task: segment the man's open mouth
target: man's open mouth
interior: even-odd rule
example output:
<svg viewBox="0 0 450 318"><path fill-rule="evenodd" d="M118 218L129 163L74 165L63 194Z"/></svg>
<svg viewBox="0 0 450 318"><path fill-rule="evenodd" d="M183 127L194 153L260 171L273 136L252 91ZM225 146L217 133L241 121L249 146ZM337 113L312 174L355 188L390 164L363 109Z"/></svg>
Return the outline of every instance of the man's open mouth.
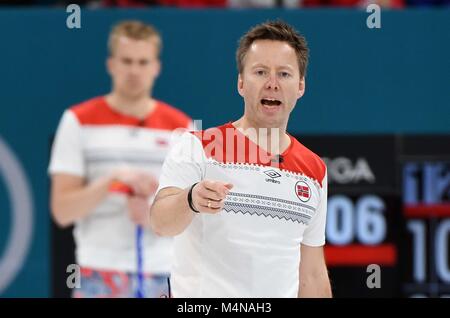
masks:
<svg viewBox="0 0 450 318"><path fill-rule="evenodd" d="M280 101L276 99L268 99L265 98L261 99L261 104L267 106L277 106L281 105L281 101Z"/></svg>

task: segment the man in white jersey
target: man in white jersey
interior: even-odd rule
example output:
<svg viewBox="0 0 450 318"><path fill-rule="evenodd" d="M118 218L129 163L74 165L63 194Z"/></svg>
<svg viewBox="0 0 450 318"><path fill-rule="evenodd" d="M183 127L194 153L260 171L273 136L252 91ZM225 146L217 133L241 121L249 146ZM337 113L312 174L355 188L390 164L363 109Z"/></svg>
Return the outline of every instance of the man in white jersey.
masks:
<svg viewBox="0 0 450 318"><path fill-rule="evenodd" d="M327 203L327 175L325 163L315 154L286 132L289 115L298 100L304 95L308 50L305 40L290 26L282 22L268 22L255 27L241 38L237 54L239 94L244 98L244 114L239 120L200 132L186 133L166 158L159 182L159 189L150 213L151 224L155 231L167 236L175 236L174 260L171 279L173 297L331 297L331 290L323 251Z"/></svg>
<svg viewBox="0 0 450 318"><path fill-rule="evenodd" d="M159 33L151 26L138 21L124 21L115 26L109 36L109 56L107 62L108 71L112 79L112 91L105 96L96 97L72 107L65 111L59 125L53 146L49 171L52 180L51 197L51 206L53 217L60 226L75 224L74 235L76 246L76 261L81 267L81 288L74 290L73 297L168 297L168 280L173 239L159 237L150 228L148 209L158 185L158 179L163 162L170 146L173 130L180 128L192 128L190 118L177 109L151 97L153 84L160 71L160 55L161 39Z"/></svg>

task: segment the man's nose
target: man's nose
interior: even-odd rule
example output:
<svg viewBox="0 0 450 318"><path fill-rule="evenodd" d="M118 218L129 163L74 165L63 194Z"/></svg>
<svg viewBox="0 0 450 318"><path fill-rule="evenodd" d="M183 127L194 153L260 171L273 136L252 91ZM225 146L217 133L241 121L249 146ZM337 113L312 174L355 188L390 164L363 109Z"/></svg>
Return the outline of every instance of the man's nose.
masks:
<svg viewBox="0 0 450 318"><path fill-rule="evenodd" d="M276 76L276 74L270 74L270 75L266 83L266 89L272 89L276 91L277 90L279 90L279 85L278 80Z"/></svg>
<svg viewBox="0 0 450 318"><path fill-rule="evenodd" d="M139 66L139 64L137 63L132 63L130 66L129 70L132 75L138 75L140 71Z"/></svg>

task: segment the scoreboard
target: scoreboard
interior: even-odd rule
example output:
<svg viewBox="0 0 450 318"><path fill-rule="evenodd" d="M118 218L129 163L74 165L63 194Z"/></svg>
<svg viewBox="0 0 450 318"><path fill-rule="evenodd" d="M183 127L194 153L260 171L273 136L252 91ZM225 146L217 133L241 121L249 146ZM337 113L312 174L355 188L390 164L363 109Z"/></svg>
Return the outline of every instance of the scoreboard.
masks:
<svg viewBox="0 0 450 318"><path fill-rule="evenodd" d="M450 270L449 251L450 227L450 136L298 136L299 140L321 156L328 166L329 190L326 233L327 239L325 254L335 297L450 297ZM379 285L375 287L368 282L372 267L371 263L379 267Z"/></svg>
<svg viewBox="0 0 450 318"><path fill-rule="evenodd" d="M444 139L440 142L434 137L417 137L407 141L401 157L402 179L402 194L403 216L406 228L408 233L404 245L408 262L405 268L403 279L402 290L405 295L416 297L450 297L450 262L449 258L450 222L450 138Z"/></svg>

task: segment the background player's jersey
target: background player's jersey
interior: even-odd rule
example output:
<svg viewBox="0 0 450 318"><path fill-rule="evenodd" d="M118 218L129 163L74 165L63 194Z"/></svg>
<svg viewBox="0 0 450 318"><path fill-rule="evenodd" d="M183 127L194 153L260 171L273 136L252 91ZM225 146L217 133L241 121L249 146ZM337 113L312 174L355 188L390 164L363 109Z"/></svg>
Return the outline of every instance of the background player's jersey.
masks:
<svg viewBox="0 0 450 318"><path fill-rule="evenodd" d="M49 170L50 174L65 173L85 177L89 183L121 166L133 167L142 169L158 178L165 157L173 140L172 131L178 128L192 128L190 118L180 111L157 100L154 111L146 118L142 120L117 112L108 105L104 97L98 97L66 110L60 122L54 142ZM135 225L129 220L125 195L111 193L91 214L76 223L74 233L76 248L76 260L81 266L93 268L126 271L136 271ZM142 244L144 251L144 271L154 273L167 273L170 269L172 239L158 237L149 230L145 230Z"/></svg>
<svg viewBox="0 0 450 318"><path fill-rule="evenodd" d="M205 179L222 181L234 185L225 201L223 210L217 214L197 213L192 222L183 233L175 237L175 254L171 280L174 297L297 297L299 278L300 245L321 246L325 243L325 229L327 198L327 181L326 166L319 157L290 136L291 144L279 160L271 161L273 156L255 144L230 124L193 134L186 133L166 158L161 176L159 189L170 187L186 188L194 183Z"/></svg>

